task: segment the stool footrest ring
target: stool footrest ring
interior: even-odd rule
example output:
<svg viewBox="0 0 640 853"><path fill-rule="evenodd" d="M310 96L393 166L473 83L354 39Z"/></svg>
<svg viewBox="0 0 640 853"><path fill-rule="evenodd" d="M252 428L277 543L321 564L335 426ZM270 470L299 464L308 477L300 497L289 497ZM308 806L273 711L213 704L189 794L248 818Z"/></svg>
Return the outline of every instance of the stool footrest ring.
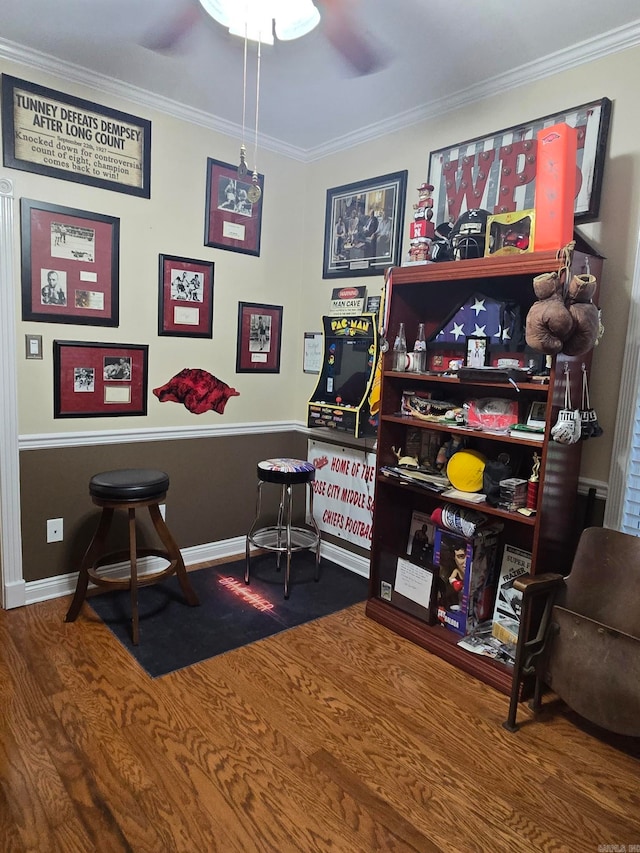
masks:
<svg viewBox="0 0 640 853"><path fill-rule="evenodd" d="M274 551L287 552L287 532L285 527L280 528L273 526L256 530L248 536L248 541L256 547ZM314 530L298 527L291 527L291 551L297 551L316 547L319 540L318 534Z"/></svg>

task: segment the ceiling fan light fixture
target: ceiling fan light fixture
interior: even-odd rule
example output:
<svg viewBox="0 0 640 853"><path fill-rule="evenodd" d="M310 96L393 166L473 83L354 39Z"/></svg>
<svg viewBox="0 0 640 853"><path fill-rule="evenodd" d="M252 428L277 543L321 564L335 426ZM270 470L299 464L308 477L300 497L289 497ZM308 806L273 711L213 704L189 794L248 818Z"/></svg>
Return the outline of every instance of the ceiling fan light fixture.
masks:
<svg viewBox="0 0 640 853"><path fill-rule="evenodd" d="M320 15L312 0L198 0L206 12L221 24L229 29L230 33L250 40L268 44L274 44L274 20L277 39L289 40L301 37L311 31L320 22Z"/></svg>

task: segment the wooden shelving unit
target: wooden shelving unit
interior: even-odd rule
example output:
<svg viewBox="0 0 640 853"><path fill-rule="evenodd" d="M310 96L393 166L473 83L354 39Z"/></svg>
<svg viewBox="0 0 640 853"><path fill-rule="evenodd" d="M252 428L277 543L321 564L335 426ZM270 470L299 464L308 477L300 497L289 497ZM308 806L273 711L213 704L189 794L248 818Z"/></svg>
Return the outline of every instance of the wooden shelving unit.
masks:
<svg viewBox="0 0 640 853"><path fill-rule="evenodd" d="M428 513L445 501L436 494L381 474L380 468L397 464L392 448L404 446L409 426L468 437L468 444L491 458L506 450L519 469L516 476L529 478L534 451L541 457L537 515L530 517L481 504L446 499L450 503L475 509L502 521L500 557L504 542L532 553L532 574L551 571L567 573L575 548L575 509L582 444L562 445L550 439L550 429L564 405L564 364L569 364L573 405L578 408L581 394L582 362L590 368L591 353L572 359L561 354L553 359L548 384L525 381L516 388L506 383L468 381L438 375L393 372L391 351L385 356L377 447L377 467L369 598L366 610L368 616L506 694L511 686L511 669L486 657L471 653L456 645L462 637L439 624L430 625L381 598L381 568L406 555L406 548L413 511ZM541 252L522 255L439 263L393 269L389 300L388 334L391 341L401 321L405 324L410 343L419 323L423 321L429 340L467 299L477 292L496 300L518 302L523 319L536 298L532 285L534 276L559 268L556 252ZM531 401L546 401L546 430L543 442L497 433L477 432L400 415L402 392L413 389L431 391L434 398L456 401L475 396L517 398L523 419ZM572 274L591 273L600 281L603 259L574 251Z"/></svg>

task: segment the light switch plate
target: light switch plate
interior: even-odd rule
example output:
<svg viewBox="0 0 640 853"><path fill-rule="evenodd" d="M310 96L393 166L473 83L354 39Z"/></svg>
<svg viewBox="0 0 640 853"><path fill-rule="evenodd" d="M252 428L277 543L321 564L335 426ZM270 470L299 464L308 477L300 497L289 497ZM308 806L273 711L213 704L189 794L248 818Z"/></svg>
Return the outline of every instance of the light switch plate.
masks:
<svg viewBox="0 0 640 853"><path fill-rule="evenodd" d="M42 346L42 335L25 334L25 339L26 359L43 359Z"/></svg>

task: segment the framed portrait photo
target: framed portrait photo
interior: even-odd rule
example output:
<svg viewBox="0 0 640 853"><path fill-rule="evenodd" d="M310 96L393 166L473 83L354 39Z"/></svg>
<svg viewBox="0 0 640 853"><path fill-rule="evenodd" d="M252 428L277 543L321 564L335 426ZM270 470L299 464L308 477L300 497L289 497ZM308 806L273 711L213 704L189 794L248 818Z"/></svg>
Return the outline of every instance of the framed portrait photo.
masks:
<svg viewBox="0 0 640 853"><path fill-rule="evenodd" d="M237 167L208 157L207 163L205 223L204 245L256 256L260 255L261 226L264 191L264 175L258 174L259 199L257 198L251 174L239 178Z"/></svg>
<svg viewBox="0 0 640 853"><path fill-rule="evenodd" d="M487 364L488 340L485 336L466 336L466 367L477 368L483 367Z"/></svg>
<svg viewBox="0 0 640 853"><path fill-rule="evenodd" d="M240 302L238 310L238 328L236 373L251 372L280 373L280 360L283 307L279 306Z"/></svg>
<svg viewBox="0 0 640 853"><path fill-rule="evenodd" d="M54 418L68 418L147 415L148 361L148 345L104 343L53 340L54 387Z"/></svg>
<svg viewBox="0 0 640 853"><path fill-rule="evenodd" d="M23 198L21 202L21 242L22 320L116 327L119 323L119 218L45 203Z"/></svg>
<svg viewBox="0 0 640 853"><path fill-rule="evenodd" d="M168 255L160 254L159 262L158 335L166 336L213 338L213 295L214 263Z"/></svg>
<svg viewBox="0 0 640 853"><path fill-rule="evenodd" d="M324 245L323 278L332 278L382 274L387 267L399 266L406 194L407 170L327 190L326 203Z"/></svg>

